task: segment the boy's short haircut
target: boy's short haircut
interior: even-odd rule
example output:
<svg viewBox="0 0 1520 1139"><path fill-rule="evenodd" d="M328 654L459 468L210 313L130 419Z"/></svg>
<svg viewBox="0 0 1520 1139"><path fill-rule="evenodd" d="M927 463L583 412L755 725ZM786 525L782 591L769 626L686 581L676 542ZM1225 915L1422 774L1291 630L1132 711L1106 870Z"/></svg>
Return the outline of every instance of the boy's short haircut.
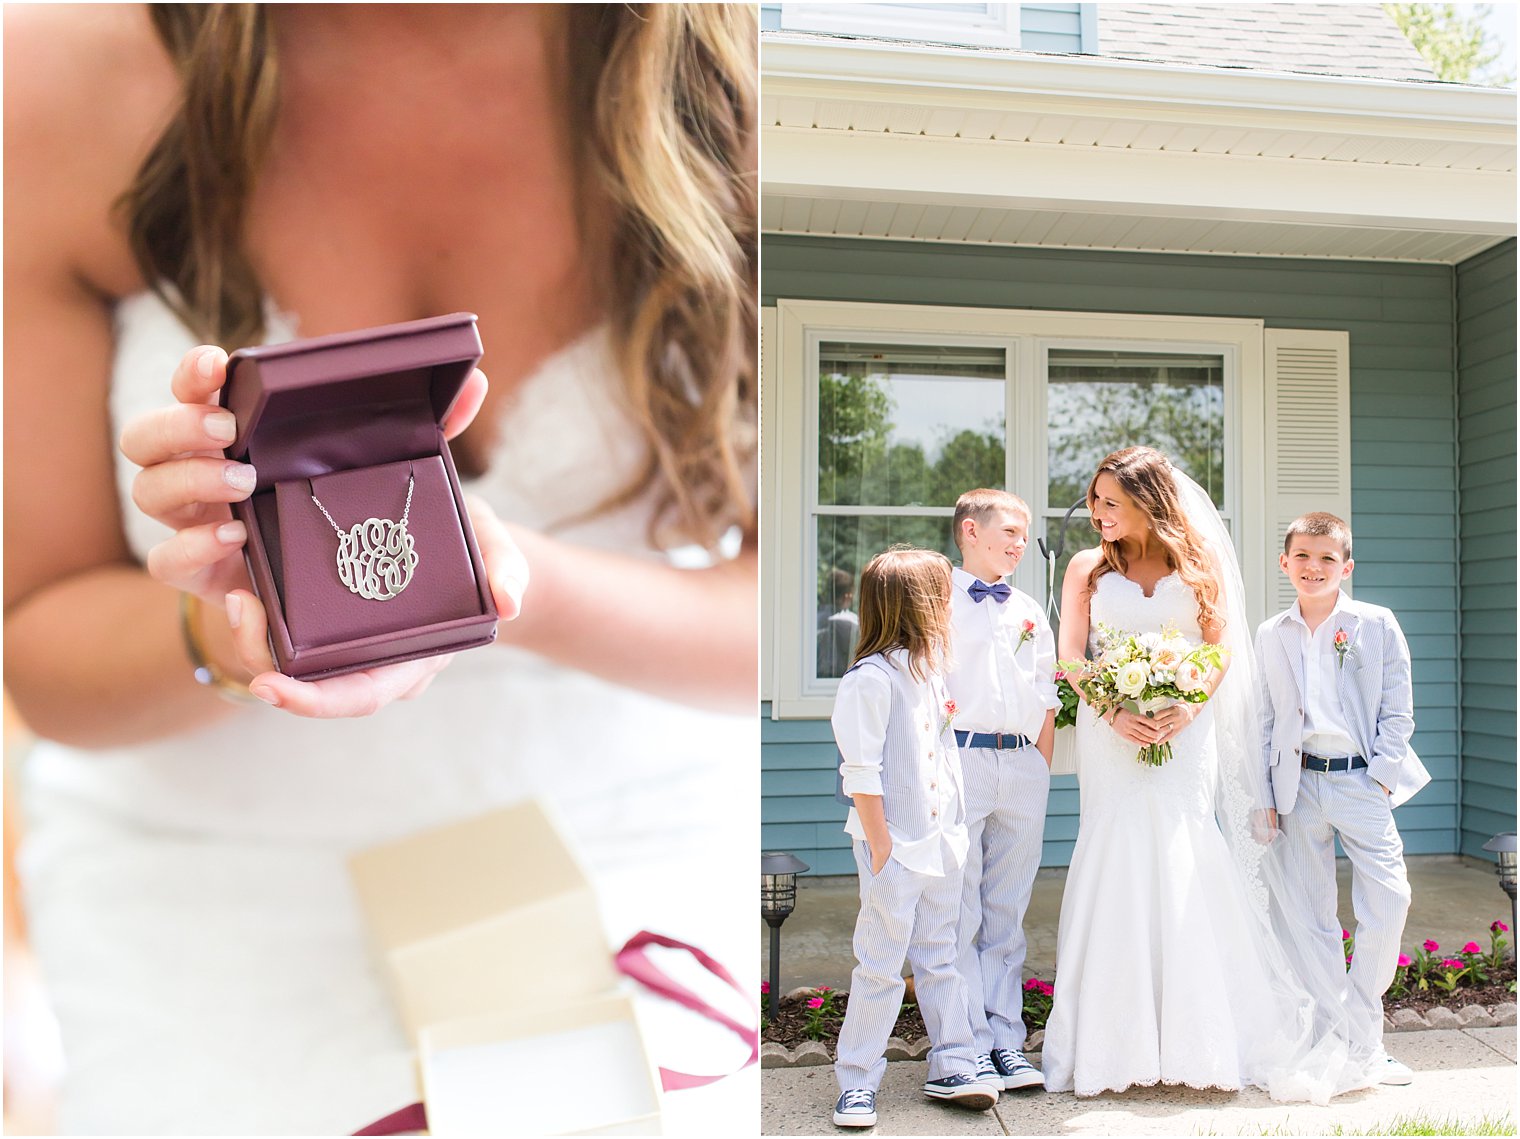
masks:
<svg viewBox="0 0 1520 1139"><path fill-rule="evenodd" d="M1343 519L1327 512L1310 512L1299 517L1290 524L1285 534L1283 553L1288 555L1295 534L1310 537L1328 537L1337 541L1341 548L1343 558L1348 561L1352 558L1352 534L1349 526Z"/></svg>
<svg viewBox="0 0 1520 1139"><path fill-rule="evenodd" d="M1027 525L1032 521L1032 515L1026 501L1009 491L986 488L968 490L958 498L953 517L953 538L958 549L961 545L963 520L970 518L982 525L995 510L1013 510L1022 514Z"/></svg>

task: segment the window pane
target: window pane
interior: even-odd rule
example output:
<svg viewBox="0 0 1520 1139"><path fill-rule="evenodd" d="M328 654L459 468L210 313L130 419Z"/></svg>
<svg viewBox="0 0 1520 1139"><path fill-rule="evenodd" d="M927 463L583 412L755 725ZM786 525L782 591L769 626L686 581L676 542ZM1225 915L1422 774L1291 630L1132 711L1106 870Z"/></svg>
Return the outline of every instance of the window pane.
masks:
<svg viewBox="0 0 1520 1139"><path fill-rule="evenodd" d="M1050 509L1063 509L1084 495L1093 471L1107 454L1125 447L1143 444L1161 451L1209 492L1217 506L1225 504L1223 359L1217 356L1088 351L1062 349L1049 352L1048 419Z"/></svg>
<svg viewBox="0 0 1520 1139"><path fill-rule="evenodd" d="M820 349L818 503L827 505L952 506L962 491L979 486L1003 488L1005 465L1005 359L1001 349L826 343Z"/></svg>
<svg viewBox="0 0 1520 1139"><path fill-rule="evenodd" d="M817 518L818 560L815 611L816 648L814 677L824 678L841 676L849 665L858 632L858 592L860 572L873 556L898 542L939 551L955 558L949 517L916 517L822 516Z"/></svg>

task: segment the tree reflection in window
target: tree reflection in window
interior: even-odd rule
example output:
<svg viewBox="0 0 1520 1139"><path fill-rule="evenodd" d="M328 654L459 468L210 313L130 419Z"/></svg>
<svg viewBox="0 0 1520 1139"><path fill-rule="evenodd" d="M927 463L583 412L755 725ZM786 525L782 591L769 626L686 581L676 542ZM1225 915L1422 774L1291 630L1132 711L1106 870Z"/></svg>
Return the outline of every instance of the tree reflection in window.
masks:
<svg viewBox="0 0 1520 1139"><path fill-rule="evenodd" d="M1061 517L1072 504L1083 498L1094 471L1107 454L1129 446L1146 445L1162 452L1206 489L1217 506L1227 511L1225 476L1224 360L1216 355L1070 349L1050 349L1048 361L1047 414L1048 494L1044 531L1053 548L1059 536ZM1098 544L1084 506L1074 513L1055 575L1054 588L1058 597L1067 564L1075 552Z"/></svg>
<svg viewBox="0 0 1520 1139"><path fill-rule="evenodd" d="M848 665L857 629L859 571L873 555L894 544L905 543L955 554L950 539L950 514L957 496L968 488L1004 486L1007 468L1005 354L1001 348L835 343L821 344L819 360L818 477L816 506L816 678L838 677Z"/></svg>

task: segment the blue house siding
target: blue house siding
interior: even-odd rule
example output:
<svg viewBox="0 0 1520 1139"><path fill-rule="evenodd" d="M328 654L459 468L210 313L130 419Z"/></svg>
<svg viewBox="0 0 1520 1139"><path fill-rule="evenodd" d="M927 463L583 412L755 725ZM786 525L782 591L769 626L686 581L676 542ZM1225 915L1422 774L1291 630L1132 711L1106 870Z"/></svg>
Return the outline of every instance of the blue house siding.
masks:
<svg viewBox="0 0 1520 1139"><path fill-rule="evenodd" d="M1516 553L1516 243L1512 240L1456 266L1461 582L1461 703L1462 778L1460 812L1460 852L1485 858L1480 846L1496 833L1516 830L1516 624L1515 619Z"/></svg>
<svg viewBox="0 0 1520 1139"><path fill-rule="evenodd" d="M1444 266L998 248L766 235L761 286L766 305L780 298L1256 318L1271 327L1348 330L1351 343L1351 452L1357 597L1394 608L1410 639L1417 690L1417 748L1433 774L1433 784L1397 814L1410 853L1449 853L1458 850L1458 598L1457 441L1453 270ZM827 723L779 725L767 720L761 732L766 825L815 826L826 839L838 832L842 813L833 798ZM1065 865L1074 839L1077 807L1073 777L1054 780L1043 863ZM848 873L843 842L821 842L803 859ZM1472 477L1495 477L1506 460L1475 461ZM1513 639L1513 585L1506 601L1494 590L1492 603L1507 612ZM800 776L810 761L820 764L816 791ZM781 728L807 738L784 743L775 734ZM1494 564L1473 567L1477 576L1497 574ZM1514 465L1507 459L1511 513ZM1513 405L1513 370L1509 372L1508 397Z"/></svg>
<svg viewBox="0 0 1520 1139"><path fill-rule="evenodd" d="M1082 9L1094 7L1077 3L1026 3L1021 6L1020 20L1021 32L1021 47L1025 50L1041 52L1067 53L1096 52L1096 44L1084 44L1084 25ZM1096 38L1096 18L1092 22L1092 38Z"/></svg>

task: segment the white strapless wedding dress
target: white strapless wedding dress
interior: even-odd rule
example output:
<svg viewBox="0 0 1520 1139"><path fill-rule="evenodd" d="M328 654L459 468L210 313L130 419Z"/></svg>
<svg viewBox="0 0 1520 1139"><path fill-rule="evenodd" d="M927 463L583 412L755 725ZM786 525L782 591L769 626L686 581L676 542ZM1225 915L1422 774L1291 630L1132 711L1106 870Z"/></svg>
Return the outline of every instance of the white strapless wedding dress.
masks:
<svg viewBox="0 0 1520 1139"><path fill-rule="evenodd" d="M32 936L69 1059L58 1128L64 1133L344 1134L418 1098L411 1055L369 948L343 863L349 852L536 794L553 800L593 873L611 945L643 927L698 943L742 978L759 976L754 935L754 828L732 814L758 802L758 716L709 715L632 691L501 645L460 654L424 696L362 720L311 721L253 707L214 727L135 747L88 753L39 742L22 772L28 830L20 861ZM516 395L487 475L469 486L504 518L539 528L581 514L639 470L643 445L613 394L616 366L605 329L589 333L545 362ZM144 294L121 303L111 405L115 425L169 401L170 372L193 340L158 298ZM654 998L640 998L657 1061L668 1067L720 1072L746 1055L739 1041ZM702 1133L717 1110L744 1119L759 1097L754 1068L739 1077L666 1097L667 1129ZM591 548L661 557L647 542L648 499L555 532ZM125 529L139 558L166 532L130 505L131 465L117 457ZM546 1095L595 1077L594 1072L544 1071ZM293 337L293 322L274 313L270 341Z"/></svg>
<svg viewBox="0 0 1520 1139"><path fill-rule="evenodd" d="M1157 1082L1227 1090L1258 1084L1282 1098L1307 1098L1292 1071L1290 1008L1275 997L1247 895L1214 814L1220 765L1210 704L1173 742L1173 757L1158 769L1138 762L1136 745L1123 739L1083 705L1075 731L1080 793L1079 834L1065 885L1059 925L1054 1004L1046 1030L1042 1063L1047 1089L1088 1096ZM1162 579L1148 598L1139 585L1115 572L1100 577L1091 604L1091 619L1128 632L1158 631L1169 624L1194 643L1201 640L1196 596L1175 573Z"/></svg>

